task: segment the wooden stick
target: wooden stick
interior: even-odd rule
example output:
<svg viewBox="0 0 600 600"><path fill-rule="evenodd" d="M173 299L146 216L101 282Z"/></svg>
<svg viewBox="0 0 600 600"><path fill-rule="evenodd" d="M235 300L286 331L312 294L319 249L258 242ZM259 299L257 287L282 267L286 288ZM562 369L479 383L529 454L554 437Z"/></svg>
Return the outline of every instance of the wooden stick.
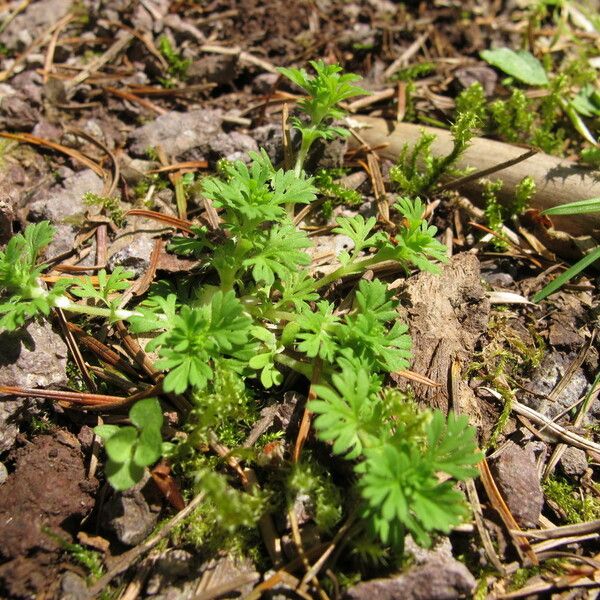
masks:
<svg viewBox="0 0 600 600"><path fill-rule="evenodd" d="M540 152L529 158L495 173L494 177L502 180L504 184L498 196L501 201L511 199L519 182L528 175L535 179L536 191L531 206L541 210L571 202L600 196L600 174L596 171L580 166L573 162ZM448 155L453 145L450 132L442 129L404 123L393 125L383 119L363 116L352 116L348 120L350 126L358 129L362 139L382 157L393 160L398 158L405 143L412 147L423 131L437 136L432 146L433 153L437 155ZM461 170L471 166L479 171L492 169L501 163L509 163L523 155L523 148L477 136L455 166ZM600 212L581 215L553 216L552 220L556 227L574 235L592 235L600 239ZM461 190L474 201L481 201L481 186L475 181L465 181ZM357 149L361 145L349 136L349 147Z"/></svg>

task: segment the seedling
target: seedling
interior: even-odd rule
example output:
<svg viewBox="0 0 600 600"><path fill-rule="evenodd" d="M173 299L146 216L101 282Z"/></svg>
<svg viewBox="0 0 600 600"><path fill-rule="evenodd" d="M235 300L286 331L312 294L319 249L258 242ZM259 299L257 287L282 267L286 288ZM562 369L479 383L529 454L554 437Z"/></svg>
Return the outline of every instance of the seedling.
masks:
<svg viewBox="0 0 600 600"><path fill-rule="evenodd" d="M418 196L431 190L438 182L442 176L455 175L460 175L453 166L468 147L470 141L475 134L477 127L481 125L484 112L485 98L482 86L477 82L461 93L456 102L457 112L455 121L451 128L453 147L449 154L445 156L434 156L431 147L436 138L435 135L423 132L411 150L408 144L404 145L395 165L390 171L390 177L402 192L410 196Z"/></svg>
<svg viewBox="0 0 600 600"><path fill-rule="evenodd" d="M39 280L44 266L36 264L38 254L52 239L52 228L46 223L29 226L23 234L14 237L0 257L0 281L7 300L0 307L2 329L14 329L33 316L48 315L53 306L111 321L126 320L132 333L155 333L146 348L159 354L155 367L165 372L162 391L186 395L193 406L186 428L187 438L167 449L161 439L162 412L157 399L142 400L130 409L131 426L102 425L95 430L104 439L108 460L105 471L113 487L126 490L142 477L145 469L167 451L176 471L208 494L212 507L207 515L221 530L255 523L267 504L264 497L235 491L200 451L221 435L236 452L243 436L235 427L250 419L256 393L282 384L284 367L312 380L317 397L308 407L318 415L315 424L320 439L332 444L333 454L355 462L357 510L363 517L362 531L400 549L408 531L421 543L428 544L434 531L447 531L467 513L461 496L453 487L455 481L474 475L473 464L479 460L472 431L464 418L419 412L383 384L385 375L408 367L412 339L398 316L398 302L382 280L360 280L341 311L334 283L361 275L385 261L395 261L400 268L439 271L438 262L446 261L446 248L434 238L438 231L422 218L424 205L419 199L402 196L395 205L399 223L394 239L377 230L376 218L338 217L334 231L349 236L354 247L337 255L338 267L319 279L309 272L308 235L293 224L286 207L315 201L317 189L303 171L304 158L314 140L345 133L330 122L342 114L336 103L362 93L355 75L342 75L339 67L316 62L313 78L301 70L282 70L311 95L299 104L311 121L296 124L303 138L295 170L275 169L264 150L250 155L251 162L222 163L219 175L202 179L202 192L220 212L222 223L218 231L195 225L190 236L173 238L171 249L196 258L201 279L193 274L174 284L158 282L133 310L120 309L122 294L129 286L129 275L121 269L91 277L61 280L48 292ZM339 519L338 495L314 475L310 488L321 503L319 519L326 529ZM462 122L456 129L457 144L464 144L470 125ZM283 496L291 499L303 486L292 478ZM440 484L435 473L444 472L450 479ZM209 535L214 528L204 527L199 537ZM319 295L323 290L329 291L327 301ZM86 302L73 302L68 293Z"/></svg>
<svg viewBox="0 0 600 600"><path fill-rule="evenodd" d="M296 159L294 172L299 177L311 146L318 138L329 139L339 136L345 137L350 134L344 127L331 125L331 120L343 118L345 111L338 106L339 103L350 98L369 93L358 86L352 85L361 78L354 74L341 74L342 69L336 65L327 65L322 61L310 61L315 72L314 76L309 75L304 69L290 68L279 68L278 70L301 88L309 95L298 103L298 108L305 114L308 119L306 123L298 118L292 118L293 126L301 133L301 144Z"/></svg>
<svg viewBox="0 0 600 600"><path fill-rule="evenodd" d="M122 490L130 488L142 478L145 467L151 465L157 461L163 453L163 446L161 432L163 417L162 410L158 401L154 397L138 401L130 410L129 417L134 426L120 427L116 425L100 425L94 428L95 433L103 439L108 459L105 466L105 474L108 480L115 489Z"/></svg>

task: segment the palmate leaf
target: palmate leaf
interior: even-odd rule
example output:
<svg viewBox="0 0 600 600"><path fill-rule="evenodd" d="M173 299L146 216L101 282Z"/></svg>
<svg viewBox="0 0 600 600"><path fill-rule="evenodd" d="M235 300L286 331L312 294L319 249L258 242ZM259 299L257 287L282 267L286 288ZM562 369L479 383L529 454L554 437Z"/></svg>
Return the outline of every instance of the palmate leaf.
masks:
<svg viewBox="0 0 600 600"><path fill-rule="evenodd" d="M242 262L243 267L251 269L253 278L256 283L263 283L268 286L272 286L277 278L285 280L302 267L310 264L310 258L304 249L310 247L311 243L305 232L297 230L291 223L272 227L268 232L264 232L260 241L255 241L256 250L252 251L248 257Z"/></svg>
<svg viewBox="0 0 600 600"><path fill-rule="evenodd" d="M451 481L440 483L436 475L437 471L436 466L414 446L408 440L403 444L395 445L387 444L365 450L366 459L355 468L360 475L359 486L365 505L365 516L370 519L376 533L385 544L401 545L403 541L403 532L410 532L420 545L427 546L431 545L431 532L438 531L448 533L450 529L461 522L468 513L462 494L455 490Z"/></svg>
<svg viewBox="0 0 600 600"><path fill-rule="evenodd" d="M149 350L160 346L159 354L161 358L156 364L157 369L169 370L163 383L164 390L168 392L182 393L191 386L203 390L213 375L211 365L213 359L224 357L242 357L244 352L251 355L255 345L249 341L250 336L251 320L244 312L243 307L232 291L225 293L219 291L213 295L209 304L194 308L183 306L178 314L174 315L170 321L170 328L149 345Z"/></svg>
<svg viewBox="0 0 600 600"><path fill-rule="evenodd" d="M364 314L373 314L379 322L388 322L399 317L396 309L398 302L391 300L392 294L388 291L385 283L377 279L370 282L361 279L359 283L359 288L356 294L356 303L360 312Z"/></svg>
<svg viewBox="0 0 600 600"><path fill-rule="evenodd" d="M203 180L203 193L213 201L215 208L224 208L226 227L234 233L242 232L246 233L259 224L269 221L281 221L287 214L283 205L311 202L316 196L316 189L312 184L312 180L296 177L293 173L274 169L264 148L260 153L250 153L252 160L250 168L242 161L235 161L230 169L228 181L224 181L216 177L208 177Z"/></svg>
<svg viewBox="0 0 600 600"><path fill-rule="evenodd" d="M381 405L380 398L372 392L372 381L364 369L359 371L347 371L331 376L336 390L322 385L312 386L319 399L308 403L308 409L318 414L314 424L321 440L333 442L333 452L344 456L348 459L356 458L362 453L365 444L376 442L381 419Z"/></svg>
<svg viewBox="0 0 600 600"><path fill-rule="evenodd" d="M371 247L379 247L386 238L384 234L380 232L372 234L371 233L376 224L376 218L370 217L366 221L362 215L356 215L352 217L337 217L337 227L333 229L334 233L342 234L348 236L354 243L354 247L352 255L355 256L364 249Z"/></svg>
<svg viewBox="0 0 600 600"><path fill-rule="evenodd" d="M481 460L482 456L477 450L477 445L474 429L470 426L466 415L460 415L450 412L446 419L440 410L434 412L428 430L428 441L427 458L435 470L442 471L457 479L465 479L477 475L477 469L473 466Z"/></svg>
<svg viewBox="0 0 600 600"><path fill-rule="evenodd" d="M309 358L313 358L317 356L329 362L333 362L335 355L338 350L338 342L336 339L336 326L340 321L339 317L333 314L334 306L326 301L322 301L317 304L317 312L312 312L308 306L304 308L296 318L296 323L299 328L296 338L302 340L298 345L298 350L306 354Z"/></svg>
<svg viewBox="0 0 600 600"><path fill-rule="evenodd" d="M407 332L409 327L397 320L391 329L387 330L385 326L374 313L347 316L345 326L339 330L340 345L349 349L366 364L372 368L381 369L390 372L395 372L407 368L409 364L411 343L411 339Z"/></svg>

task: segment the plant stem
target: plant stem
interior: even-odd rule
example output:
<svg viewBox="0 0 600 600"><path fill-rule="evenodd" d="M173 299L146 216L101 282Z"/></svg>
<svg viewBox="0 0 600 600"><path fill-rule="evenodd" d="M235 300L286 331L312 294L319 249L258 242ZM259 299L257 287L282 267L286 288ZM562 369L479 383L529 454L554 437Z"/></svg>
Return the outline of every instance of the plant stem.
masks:
<svg viewBox="0 0 600 600"><path fill-rule="evenodd" d="M313 369L311 365L304 363L285 354L279 353L281 354L275 354L274 360L279 363L290 368L310 380L312 376Z"/></svg>

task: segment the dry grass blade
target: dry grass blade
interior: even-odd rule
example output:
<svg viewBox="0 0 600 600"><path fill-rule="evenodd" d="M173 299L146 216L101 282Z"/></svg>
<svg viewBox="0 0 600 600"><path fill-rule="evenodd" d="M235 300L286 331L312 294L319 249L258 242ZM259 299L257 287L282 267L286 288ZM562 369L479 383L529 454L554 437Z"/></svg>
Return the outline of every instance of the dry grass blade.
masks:
<svg viewBox="0 0 600 600"><path fill-rule="evenodd" d="M123 357L78 326L72 323L67 323L68 330L77 337L80 344L96 354L102 361L121 371L126 373L131 377L138 378L139 374Z"/></svg>
<svg viewBox="0 0 600 600"><path fill-rule="evenodd" d="M107 86L103 88L106 92L139 105L160 115L167 114L167 110L146 99L140 97L128 91L115 88L111 86Z"/></svg>
<svg viewBox="0 0 600 600"><path fill-rule="evenodd" d="M154 220L176 228L187 233L193 234L193 230L191 228L193 224L192 222L165 214L143 209L133 209L126 212L126 216L139 216Z"/></svg>
<svg viewBox="0 0 600 600"><path fill-rule="evenodd" d="M600 445L577 434L572 432L557 424L547 417L532 409L516 401L512 405L513 411L531 420L539 426L543 426L547 431L552 433L555 438L580 449L593 452L600 457Z"/></svg>
<svg viewBox="0 0 600 600"><path fill-rule="evenodd" d="M99 165L78 151L63 145L25 133L17 134L5 132L0 132L0 137L8 139L12 139L23 143L27 143L52 149L62 153L78 161L94 171L98 175L105 180L107 172Z"/></svg>
<svg viewBox="0 0 600 600"><path fill-rule="evenodd" d="M188 161L176 163L147 171L147 174L161 173L189 169L203 169L208 167L208 162L204 160L199 161Z"/></svg>
<svg viewBox="0 0 600 600"><path fill-rule="evenodd" d="M311 412L305 407L300 424L293 452L293 462L296 463L299 461L303 446L307 439L310 431L311 419ZM321 359L317 358L314 363L310 389L308 394L307 403L317 398L313 387L320 379L322 362Z"/></svg>
<svg viewBox="0 0 600 600"><path fill-rule="evenodd" d="M524 562L531 565L537 565L539 562L529 543L528 538L513 532L520 532L520 529L497 487L486 460L484 459L478 465L481 480L491 503L500 516L510 534L516 549Z"/></svg>
<svg viewBox="0 0 600 600"><path fill-rule="evenodd" d="M97 391L97 387L90 373L79 348L75 340L72 332L62 310L56 307L55 311L58 317L59 323L68 348L87 387L94 393Z"/></svg>

